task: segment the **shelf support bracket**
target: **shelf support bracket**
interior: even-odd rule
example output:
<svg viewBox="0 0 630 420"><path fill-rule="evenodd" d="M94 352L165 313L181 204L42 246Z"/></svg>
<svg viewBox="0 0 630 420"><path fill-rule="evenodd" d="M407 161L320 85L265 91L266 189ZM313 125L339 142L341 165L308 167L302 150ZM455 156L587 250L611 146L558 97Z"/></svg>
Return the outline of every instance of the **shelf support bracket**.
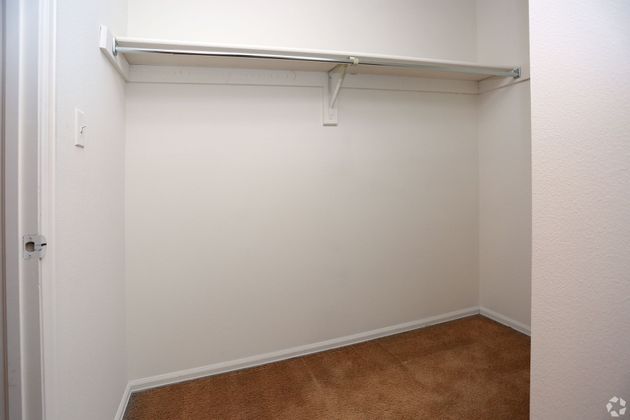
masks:
<svg viewBox="0 0 630 420"><path fill-rule="evenodd" d="M106 26L102 25L100 26L99 41L99 47L102 52L121 75L125 81L129 81L129 65L125 58L116 53L116 39Z"/></svg>
<svg viewBox="0 0 630 420"><path fill-rule="evenodd" d="M346 64L340 64L336 66L328 72L326 85L323 89L323 126L336 126L338 123L338 115L337 102L340 91L349 67L358 64L358 59L353 57L349 57L352 63Z"/></svg>

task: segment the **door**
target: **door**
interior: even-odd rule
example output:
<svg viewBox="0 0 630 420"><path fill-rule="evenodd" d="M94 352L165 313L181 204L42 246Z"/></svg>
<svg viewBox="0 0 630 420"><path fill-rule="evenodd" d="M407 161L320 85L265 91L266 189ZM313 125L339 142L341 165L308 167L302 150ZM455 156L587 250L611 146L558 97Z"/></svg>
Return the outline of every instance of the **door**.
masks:
<svg viewBox="0 0 630 420"><path fill-rule="evenodd" d="M26 234L39 234L39 180L40 116L39 108L40 66L40 36L39 23L40 5L38 0L4 0L3 5L3 79L2 133L3 159L3 271L5 314L4 325L5 347L3 351L6 362L4 402L6 417L10 420L32 420L42 418L42 383L40 325L40 260L37 256L25 259L23 239Z"/></svg>

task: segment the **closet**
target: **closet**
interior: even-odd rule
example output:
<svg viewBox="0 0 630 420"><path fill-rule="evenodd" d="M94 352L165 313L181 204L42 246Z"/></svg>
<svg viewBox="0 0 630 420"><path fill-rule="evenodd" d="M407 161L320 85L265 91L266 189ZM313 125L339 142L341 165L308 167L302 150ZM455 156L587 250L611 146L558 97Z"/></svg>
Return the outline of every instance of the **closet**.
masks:
<svg viewBox="0 0 630 420"><path fill-rule="evenodd" d="M343 346L481 313L522 333L530 334L531 199L528 4L522 0L347 2L164 1L130 0L114 2L79 26L98 34L98 43L74 38L73 29L62 27L73 11L60 5L60 37L59 66L82 66L71 51L78 46L88 55L94 81L64 79L60 82L74 94L59 98L59 137L73 139L75 126L65 117L83 112L89 132L98 126L84 147L60 147L60 166L108 168L114 178L100 179L105 205L94 196L94 217L116 217L121 223L111 230L101 227L107 243L119 250L97 263L97 276L124 279L97 288L104 299L123 300L122 314L100 323L116 337L104 346L127 366L106 366L112 382L126 384L126 396L133 392ZM86 86L101 94L97 102L82 96ZM59 193L72 198L71 187Z"/></svg>

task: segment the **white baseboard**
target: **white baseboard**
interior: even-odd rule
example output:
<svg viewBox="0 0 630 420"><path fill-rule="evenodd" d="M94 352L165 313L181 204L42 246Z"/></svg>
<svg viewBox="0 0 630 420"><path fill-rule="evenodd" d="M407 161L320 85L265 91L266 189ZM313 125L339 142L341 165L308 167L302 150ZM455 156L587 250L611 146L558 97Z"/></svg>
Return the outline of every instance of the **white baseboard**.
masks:
<svg viewBox="0 0 630 420"><path fill-rule="evenodd" d="M479 312L480 314L497 322L512 328L515 330L527 335L531 337L531 331L530 327L520 322L514 320L504 315L484 307L480 307Z"/></svg>
<svg viewBox="0 0 630 420"><path fill-rule="evenodd" d="M351 335L273 352L220 363L213 364L196 368L188 369L130 381L130 391L134 392L189 380L257 366L350 345L420 328L480 313L478 306L464 309L422 319Z"/></svg>
<svg viewBox="0 0 630 420"><path fill-rule="evenodd" d="M128 383L125 389L114 418L114 420L123 420L124 415L131 395L131 385L132 384Z"/></svg>
<svg viewBox="0 0 630 420"><path fill-rule="evenodd" d="M115 420L122 420L131 393L157 387L252 367L294 358L384 337L441 323L473 315L480 314L530 336L530 328L523 324L508 317L486 308L471 307L464 309L378 329L282 350L200 367L172 372L155 376L137 379L130 381L125 391L116 415Z"/></svg>

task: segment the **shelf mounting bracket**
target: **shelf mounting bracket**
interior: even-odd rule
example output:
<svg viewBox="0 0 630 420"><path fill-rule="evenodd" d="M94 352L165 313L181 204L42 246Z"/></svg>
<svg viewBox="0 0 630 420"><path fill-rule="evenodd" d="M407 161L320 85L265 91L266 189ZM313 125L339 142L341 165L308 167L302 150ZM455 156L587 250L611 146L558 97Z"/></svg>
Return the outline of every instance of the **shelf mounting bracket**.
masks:
<svg viewBox="0 0 630 420"><path fill-rule="evenodd" d="M336 66L328 72L326 84L323 88L323 126L336 126L338 123L338 113L337 102L340 91L341 88L349 67L358 64L358 59L354 57L348 57L353 63L345 64L340 64Z"/></svg>

